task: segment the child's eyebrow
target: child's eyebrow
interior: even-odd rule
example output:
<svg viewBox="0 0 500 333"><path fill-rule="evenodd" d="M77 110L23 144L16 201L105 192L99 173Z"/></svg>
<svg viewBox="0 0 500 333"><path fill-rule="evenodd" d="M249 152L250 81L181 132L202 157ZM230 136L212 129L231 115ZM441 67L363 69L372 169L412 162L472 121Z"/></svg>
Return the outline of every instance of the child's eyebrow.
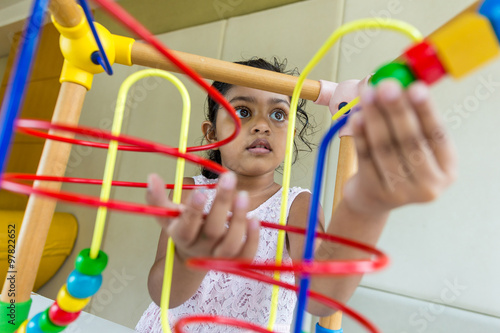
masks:
<svg viewBox="0 0 500 333"><path fill-rule="evenodd" d="M270 104L277 104L282 103L286 104L289 108L290 106L290 102L284 99L276 98L271 98L268 103L268 104L272 105Z"/></svg>
<svg viewBox="0 0 500 333"><path fill-rule="evenodd" d="M229 101L230 103L238 101L242 101L252 103L257 103L256 98L249 96L236 96Z"/></svg>
<svg viewBox="0 0 500 333"><path fill-rule="evenodd" d="M234 96L229 102L231 103L239 101L242 101L250 103L257 103L257 99L255 97L251 96ZM283 103L290 107L290 102L284 99L278 98L271 98L266 102L270 105L278 104Z"/></svg>

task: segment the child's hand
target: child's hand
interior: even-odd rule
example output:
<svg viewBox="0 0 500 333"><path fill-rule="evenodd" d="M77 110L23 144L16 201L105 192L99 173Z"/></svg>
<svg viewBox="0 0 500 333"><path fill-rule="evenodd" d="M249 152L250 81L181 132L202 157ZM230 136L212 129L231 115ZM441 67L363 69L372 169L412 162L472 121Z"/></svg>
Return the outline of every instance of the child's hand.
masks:
<svg viewBox="0 0 500 333"><path fill-rule="evenodd" d="M361 94L361 111L353 115L350 120L354 133L354 138L358 155L359 171L345 186L344 193L346 202L351 209L364 214L386 213L391 209L410 203L427 202L433 200L456 178L456 161L455 150L438 115L436 110L430 100L428 88L423 83L415 83L407 91L403 91L399 83L390 79L380 83L377 88L367 87Z"/></svg>
<svg viewBox="0 0 500 333"><path fill-rule="evenodd" d="M248 211L248 195L244 192L236 193L236 176L232 173L224 173L220 178L216 196L213 203L211 210L204 219L203 214L206 198L202 192L194 191L183 205L175 205L166 196L163 183L159 176L151 175L149 181L149 189L147 195L148 204L181 210L181 215L176 218L159 218L158 221L164 230L173 240L176 246L176 253L180 259L184 261L191 257L215 257L230 258L237 257L251 260L255 256L259 239L259 222L255 220L250 220L245 217ZM233 212L230 218L228 212Z"/></svg>

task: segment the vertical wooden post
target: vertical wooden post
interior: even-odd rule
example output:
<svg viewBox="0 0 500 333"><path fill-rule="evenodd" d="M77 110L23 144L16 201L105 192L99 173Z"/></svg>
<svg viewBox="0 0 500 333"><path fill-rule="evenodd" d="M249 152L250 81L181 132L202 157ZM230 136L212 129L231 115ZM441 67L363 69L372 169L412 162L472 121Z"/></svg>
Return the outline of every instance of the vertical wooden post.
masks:
<svg viewBox="0 0 500 333"><path fill-rule="evenodd" d="M28 301L33 287L50 225L55 210L56 200L37 197L34 195L29 198L23 221L22 227L17 241L15 255L14 273L8 275L14 276L15 284L15 295L9 296L10 283L4 283L0 299L4 302L11 302L11 298L17 303ZM52 122L74 125L78 124L79 119L87 89L79 84L64 82L61 87L52 119ZM64 176L71 149L71 144L48 140L45 144L40 162L37 171L37 175ZM70 27L75 25L81 21L82 15L76 4L73 0L52 0L49 7L59 24ZM53 182L42 182L36 181L33 186L58 191L61 187L61 183ZM73 134L62 133L63 136L71 137Z"/></svg>
<svg viewBox="0 0 500 333"><path fill-rule="evenodd" d="M56 200L39 197L33 195L29 198L22 226L16 246L15 259L15 268L11 269L14 273L16 290L14 299L16 303L29 300L36 277L41 257L56 204ZM62 84L52 120L54 122L72 125L77 125L86 93L86 88L77 84L66 82ZM37 175L64 176L72 145L56 141L47 140L45 144L41 159L37 171ZM61 183L55 182L46 182L36 181L34 187L48 189L56 191L61 188ZM9 284L4 282L1 298L2 302L10 302L11 298L8 294ZM72 136L65 133L59 133L64 136Z"/></svg>
<svg viewBox="0 0 500 333"><path fill-rule="evenodd" d="M54 16L56 22L61 25L65 27L73 27L79 24L83 17L82 12L75 0L51 0L49 5L49 9L50 13Z"/></svg>
<svg viewBox="0 0 500 333"><path fill-rule="evenodd" d="M343 136L340 140L340 145L334 194L332 215L336 208L342 197L342 191L346 182L357 170L357 162L356 151L353 137L347 136ZM342 317L342 311L338 311L329 317L322 317L319 319L319 323L322 327L333 330L337 330L341 329Z"/></svg>

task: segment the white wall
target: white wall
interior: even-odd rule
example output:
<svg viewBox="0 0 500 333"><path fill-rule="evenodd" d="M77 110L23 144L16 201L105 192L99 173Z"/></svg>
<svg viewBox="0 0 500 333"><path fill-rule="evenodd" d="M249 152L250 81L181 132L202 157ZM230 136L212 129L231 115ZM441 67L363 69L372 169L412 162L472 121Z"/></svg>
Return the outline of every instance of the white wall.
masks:
<svg viewBox="0 0 500 333"><path fill-rule="evenodd" d="M495 218L495 200L500 185L495 167L499 164L497 124L500 116L494 107L500 103L497 84L489 97L480 100L476 109L460 114L453 110L455 104L463 105L474 100L476 89L486 78L500 83L499 61L459 82L445 80L432 89L457 145L460 158L460 179L439 201L430 205L404 208L394 212L379 245L392 257L392 265L387 271L365 277L361 288L351 303L380 324L384 332L445 332L430 319L425 328L411 315L431 300L445 305L437 318L444 322L454 322L465 313L491 319L486 325L482 319L472 320L470 328L479 332L492 332L489 328L499 326L500 300L494 277L500 274L498 266L500 251L496 241L500 235L500 230ZM363 17L385 14L411 22L427 34L465 7L471 0L443 2L400 0L376 0L372 1L350 0L344 9L344 1L311 0L228 20L163 35L161 39L172 48L210 57L233 61L256 55L266 57L276 56L288 58L290 67L303 68L319 46L340 23ZM132 328L150 301L146 287L146 278L155 253L159 229L153 218L111 212L103 248L111 257L102 289L88 308L93 313ZM390 33L367 39L355 34L344 41L343 48L332 51L313 73L313 79L341 80L364 77L380 64L397 56L406 44L406 39ZM128 111L124 127L125 133L176 145L181 100L167 84L154 88L140 84L133 93L138 103ZM119 84L138 68L116 67L115 77L98 76L84 106L81 124L109 129ZM144 181L148 172L157 171L172 182L174 165L163 157L121 153L115 179ZM53 298L71 270L77 251L89 246L95 217L95 209L59 204L58 210L72 212L79 218L80 230L75 251L55 278L41 290L41 294ZM105 152L74 147L67 175L101 179ZM205 95L188 82L188 88L194 97L190 139L192 144L197 143ZM294 169L294 183L309 188L314 158L312 154L303 158ZM324 196L326 205L331 202L337 150L334 143L328 168L327 190ZM114 189L114 198L143 203L144 190ZM318 136L326 130L328 110L309 104L308 109L320 124ZM407 311L398 322L391 319L395 311L380 314L379 303L387 298L394 307ZM454 281L464 288L450 304L439 299L444 291ZM67 185L65 189L73 189L82 193L98 195L99 188ZM376 297L366 292L367 288L379 292ZM188 172L194 175L198 170L192 168ZM454 312L450 308L458 308L462 312Z"/></svg>
<svg viewBox="0 0 500 333"><path fill-rule="evenodd" d="M500 231L496 210L500 184L497 169L500 164L499 133L496 128L500 121L500 115L497 111L500 104L500 61L496 61L457 82L447 78L432 88L432 93L457 146L459 159L459 180L436 202L428 205L407 207L394 212L378 246L391 256L391 266L381 273L365 276L362 285L375 290L387 292L386 296L399 295L390 299L403 309L412 309L397 320L384 322L381 328L385 331L410 332L451 332L451 329L443 329L442 322L461 323L458 331L497 332L500 328L500 291L494 277L499 275L500 247L498 242ZM475 1L463 0L450 2L393 0L372 0L369 7L363 0L350 0L346 6L345 21L376 16L397 18L412 23L424 33L428 34ZM342 45L339 72L339 80L361 76L372 71L378 66L400 54L409 42L391 32L384 32L372 37L365 33L356 33L345 39ZM379 320L381 299L362 297L352 303L363 304L365 315ZM470 322L463 318L476 318Z"/></svg>

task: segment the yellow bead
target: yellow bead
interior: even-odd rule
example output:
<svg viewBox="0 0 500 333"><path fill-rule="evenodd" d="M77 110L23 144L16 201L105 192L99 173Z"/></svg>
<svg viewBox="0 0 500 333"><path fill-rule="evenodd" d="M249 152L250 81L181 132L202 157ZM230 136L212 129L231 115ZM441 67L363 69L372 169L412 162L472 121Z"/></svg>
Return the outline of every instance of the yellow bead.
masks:
<svg viewBox="0 0 500 333"><path fill-rule="evenodd" d="M488 19L476 13L467 13L462 15L442 28L428 38L436 48L439 57L448 73L454 77L459 78L499 55L500 47L499 42L493 29Z"/></svg>
<svg viewBox="0 0 500 333"><path fill-rule="evenodd" d="M28 321L27 319L26 321L25 321L20 325L16 331L16 333L26 333L26 328Z"/></svg>
<svg viewBox="0 0 500 333"><path fill-rule="evenodd" d="M79 299L74 297L70 295L65 284L60 290L57 296L57 303L61 309L67 312L77 312L82 310L86 306L90 299L91 298Z"/></svg>

